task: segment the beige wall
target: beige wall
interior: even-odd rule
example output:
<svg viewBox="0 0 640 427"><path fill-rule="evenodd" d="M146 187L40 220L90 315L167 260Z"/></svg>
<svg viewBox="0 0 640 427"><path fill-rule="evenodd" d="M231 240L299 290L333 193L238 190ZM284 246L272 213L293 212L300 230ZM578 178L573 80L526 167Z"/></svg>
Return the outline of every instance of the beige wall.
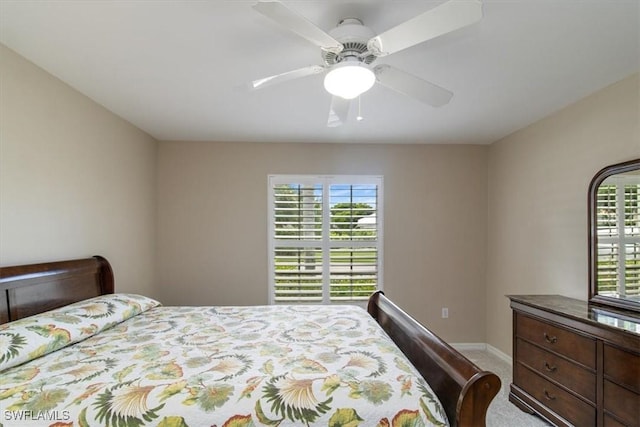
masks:
<svg viewBox="0 0 640 427"><path fill-rule="evenodd" d="M160 142L158 176L158 275L161 299L168 304L266 304L268 300L267 265L267 174L368 174L383 175L385 204L384 281L387 294L445 338L457 342L484 342L486 223L486 187L487 147L483 146L216 143L211 142ZM442 306L449 307L450 318L444 321L440 316Z"/></svg>
<svg viewBox="0 0 640 427"><path fill-rule="evenodd" d="M639 78L637 74L588 97L490 146L488 161L488 251L486 300L487 306L487 342L511 355L511 315L506 294L525 294L556 293L587 300L587 189L592 176L604 166L640 157L640 93Z"/></svg>
<svg viewBox="0 0 640 427"><path fill-rule="evenodd" d="M0 266L92 256L99 253L111 261L115 273L117 290L154 295L155 259L155 177L157 142L152 138L0 44Z"/></svg>

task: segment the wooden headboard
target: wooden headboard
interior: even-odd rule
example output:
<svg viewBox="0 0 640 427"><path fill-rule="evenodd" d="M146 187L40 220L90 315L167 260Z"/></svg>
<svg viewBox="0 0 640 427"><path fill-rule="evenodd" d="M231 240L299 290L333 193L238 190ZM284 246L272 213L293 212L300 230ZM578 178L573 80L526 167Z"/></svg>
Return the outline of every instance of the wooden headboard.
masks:
<svg viewBox="0 0 640 427"><path fill-rule="evenodd" d="M50 310L85 299L114 292L114 279L111 267L106 258L95 256L91 258L7 267L0 267L0 324L5 323Z"/></svg>

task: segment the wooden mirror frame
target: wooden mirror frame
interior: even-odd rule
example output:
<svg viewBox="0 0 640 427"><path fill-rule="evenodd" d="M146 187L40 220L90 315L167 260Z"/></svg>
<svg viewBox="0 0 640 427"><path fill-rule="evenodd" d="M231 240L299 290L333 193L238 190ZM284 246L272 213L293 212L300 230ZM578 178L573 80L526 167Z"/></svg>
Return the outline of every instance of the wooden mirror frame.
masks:
<svg viewBox="0 0 640 427"><path fill-rule="evenodd" d="M620 308L638 313L640 313L640 302L617 298L598 294L597 284L597 233L596 206L597 192L599 187L605 179L611 176L631 171L640 170L640 159L636 159L608 166L599 171L594 177L589 185L588 196L588 239L589 245L588 260L589 272L588 276L589 284L589 303L600 306Z"/></svg>

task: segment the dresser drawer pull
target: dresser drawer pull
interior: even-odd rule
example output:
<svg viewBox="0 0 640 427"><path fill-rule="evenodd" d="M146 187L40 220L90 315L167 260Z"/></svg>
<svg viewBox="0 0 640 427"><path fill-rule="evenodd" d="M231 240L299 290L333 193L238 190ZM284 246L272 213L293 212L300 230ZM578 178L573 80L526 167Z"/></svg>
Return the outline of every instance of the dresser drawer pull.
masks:
<svg viewBox="0 0 640 427"><path fill-rule="evenodd" d="M545 331L544 333L544 338L547 342L551 344L555 344L557 341L557 337L555 336L549 336Z"/></svg>
<svg viewBox="0 0 640 427"><path fill-rule="evenodd" d="M556 396L555 396L551 394L546 390L543 391L543 392L546 399L551 400L551 401L556 399Z"/></svg>
<svg viewBox="0 0 640 427"><path fill-rule="evenodd" d="M545 369L549 372L554 372L558 369L557 368L556 366L549 365L548 362L545 362L544 365Z"/></svg>

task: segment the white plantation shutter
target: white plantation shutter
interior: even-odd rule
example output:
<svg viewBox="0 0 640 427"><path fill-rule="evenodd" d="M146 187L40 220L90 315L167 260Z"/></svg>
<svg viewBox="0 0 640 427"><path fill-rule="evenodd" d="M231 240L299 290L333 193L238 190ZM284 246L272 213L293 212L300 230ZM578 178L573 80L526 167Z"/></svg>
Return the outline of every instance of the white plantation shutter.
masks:
<svg viewBox="0 0 640 427"><path fill-rule="evenodd" d="M640 197L640 177L621 176L609 178L598 188L596 204L597 248L598 253L597 280L600 294L611 295L617 294L631 297L640 298L640 210L638 202Z"/></svg>
<svg viewBox="0 0 640 427"><path fill-rule="evenodd" d="M366 300L373 291L381 289L382 239L382 177L358 176L297 176L275 175L269 177L269 259L270 303L323 303Z"/></svg>
<svg viewBox="0 0 640 427"><path fill-rule="evenodd" d="M636 179L637 183L628 184L624 186L624 228L625 236L624 243L625 247L624 251L625 255L624 261L625 265L624 274L625 279L626 295L640 298L640 179Z"/></svg>

